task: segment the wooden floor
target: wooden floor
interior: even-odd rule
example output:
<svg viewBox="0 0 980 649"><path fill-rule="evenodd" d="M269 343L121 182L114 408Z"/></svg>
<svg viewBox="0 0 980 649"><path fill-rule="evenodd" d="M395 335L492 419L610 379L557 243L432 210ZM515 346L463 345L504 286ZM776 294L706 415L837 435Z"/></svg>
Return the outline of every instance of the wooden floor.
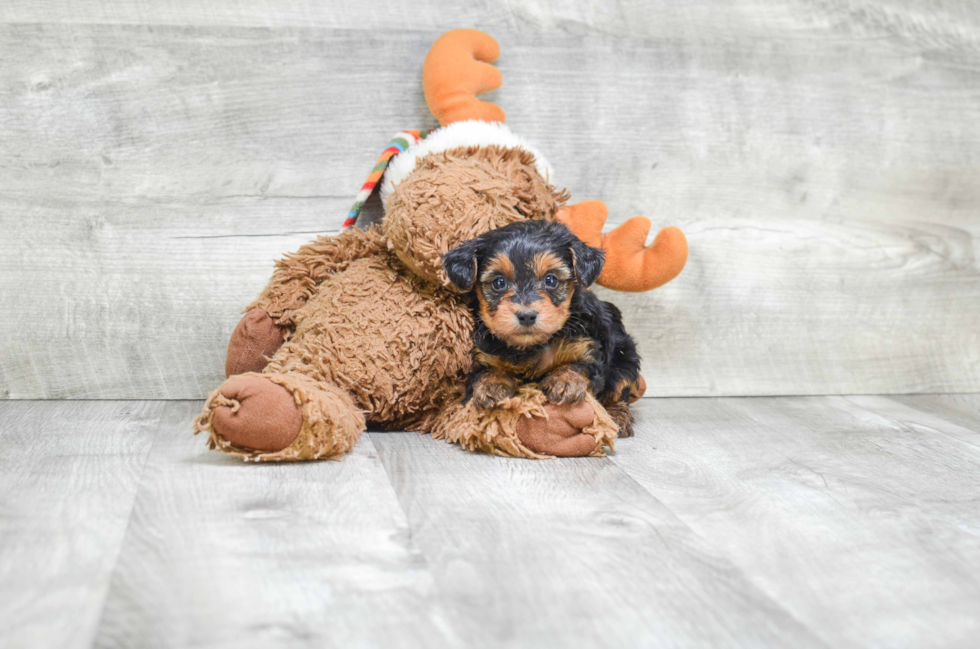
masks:
<svg viewBox="0 0 980 649"><path fill-rule="evenodd" d="M638 434L606 459L523 461L476 455L417 433L370 433L344 461L253 466L207 450L188 430L199 401L17 401L0 403L0 646L7 647L544 646L894 646L973 647L980 634L980 395L951 396L647 399L638 408Z"/></svg>

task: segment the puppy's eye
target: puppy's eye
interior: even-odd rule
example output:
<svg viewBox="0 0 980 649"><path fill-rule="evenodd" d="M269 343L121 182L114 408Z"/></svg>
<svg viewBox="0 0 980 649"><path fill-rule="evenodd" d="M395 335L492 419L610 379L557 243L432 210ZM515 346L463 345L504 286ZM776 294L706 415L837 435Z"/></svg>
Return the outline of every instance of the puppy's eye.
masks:
<svg viewBox="0 0 980 649"><path fill-rule="evenodd" d="M555 288L558 284L558 279L556 275L549 273L544 278L544 282L545 286L549 288Z"/></svg>
<svg viewBox="0 0 980 649"><path fill-rule="evenodd" d="M498 276L492 280L491 284L492 288L498 291L503 290L506 286L507 282L506 282L505 278Z"/></svg>

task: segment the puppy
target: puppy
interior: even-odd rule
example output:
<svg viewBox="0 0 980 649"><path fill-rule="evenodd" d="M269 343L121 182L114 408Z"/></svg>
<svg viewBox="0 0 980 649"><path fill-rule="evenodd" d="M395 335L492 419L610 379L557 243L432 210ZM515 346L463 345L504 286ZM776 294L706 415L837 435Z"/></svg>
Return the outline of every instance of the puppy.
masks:
<svg viewBox="0 0 980 649"><path fill-rule="evenodd" d="M626 333L618 307L598 299L588 288L598 278L604 263L603 251L587 246L563 224L542 220L529 220L508 225L464 243L447 253L441 262L448 277L457 288L468 293L474 317L474 369L468 381L465 398L481 408L489 408L514 395L521 382L536 382L552 404L579 403L590 390L619 426L621 438L633 435L629 398L637 386L640 360L633 339Z"/></svg>

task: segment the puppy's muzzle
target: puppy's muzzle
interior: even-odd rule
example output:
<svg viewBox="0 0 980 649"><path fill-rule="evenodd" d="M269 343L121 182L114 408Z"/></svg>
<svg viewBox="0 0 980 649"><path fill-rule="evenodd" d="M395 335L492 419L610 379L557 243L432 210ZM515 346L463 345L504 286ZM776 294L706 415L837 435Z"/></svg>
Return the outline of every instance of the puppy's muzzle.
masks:
<svg viewBox="0 0 980 649"><path fill-rule="evenodd" d="M515 315L519 325L522 327L527 328L533 327L537 323L538 312L534 310L526 309L517 311Z"/></svg>

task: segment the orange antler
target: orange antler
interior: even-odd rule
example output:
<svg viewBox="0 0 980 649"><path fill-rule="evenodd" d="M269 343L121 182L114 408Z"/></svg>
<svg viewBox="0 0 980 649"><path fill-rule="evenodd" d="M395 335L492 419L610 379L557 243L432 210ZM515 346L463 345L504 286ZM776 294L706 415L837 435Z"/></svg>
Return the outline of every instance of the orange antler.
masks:
<svg viewBox="0 0 980 649"><path fill-rule="evenodd" d="M448 32L439 37L429 50L423 68L423 85L425 97L430 110L443 126L454 122L472 119L493 122L505 122L505 113L498 105L476 99L475 95L495 89L501 85L502 79L500 71L491 64L499 57L499 46L493 38L481 31L469 29L456 29Z"/></svg>
<svg viewBox="0 0 980 649"><path fill-rule="evenodd" d="M561 209L556 218L568 226L579 238L592 247L601 247L605 252L606 261L597 283L613 290L632 292L647 291L667 283L678 275L685 265L688 254L687 238L677 227L668 227L661 230L650 247L643 247L651 226L650 220L641 216L633 217L605 235L601 233L608 214L608 209L602 201L584 201Z"/></svg>

